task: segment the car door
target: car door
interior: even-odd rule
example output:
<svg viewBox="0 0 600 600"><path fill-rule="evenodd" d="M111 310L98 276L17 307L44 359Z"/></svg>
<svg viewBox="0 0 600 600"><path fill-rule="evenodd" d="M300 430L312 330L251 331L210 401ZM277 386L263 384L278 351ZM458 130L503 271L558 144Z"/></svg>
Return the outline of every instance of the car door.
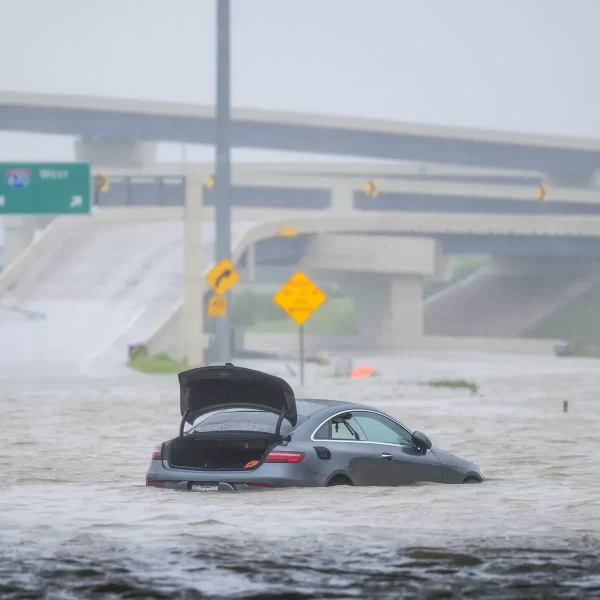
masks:
<svg viewBox="0 0 600 600"><path fill-rule="evenodd" d="M319 461L319 468L323 469L323 475L344 472L348 474L355 486L377 486L379 481L378 464L379 460L374 447L367 439L353 415L349 412L334 417L323 423L313 436L314 441L320 442L319 446L327 447L331 454L331 460Z"/></svg>
<svg viewBox="0 0 600 600"><path fill-rule="evenodd" d="M406 485L416 482L442 482L442 467L438 458L429 450L424 454L412 443L410 433L400 425L386 416L373 411L354 411L353 415L368 441L372 443L378 458L379 485L390 486Z"/></svg>

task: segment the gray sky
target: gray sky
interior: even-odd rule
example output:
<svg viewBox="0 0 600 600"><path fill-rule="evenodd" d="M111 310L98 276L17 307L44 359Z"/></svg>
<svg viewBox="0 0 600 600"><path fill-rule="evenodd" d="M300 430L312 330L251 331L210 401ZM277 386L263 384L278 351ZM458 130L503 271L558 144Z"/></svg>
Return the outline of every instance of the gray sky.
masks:
<svg viewBox="0 0 600 600"><path fill-rule="evenodd" d="M282 0L232 0L232 99L233 105L297 110L502 129L599 137L600 76L597 68L600 55L600 0ZM205 103L214 103L215 0L0 0L2 73L0 90L83 94ZM0 159L72 159L72 140L63 138L0 134ZM188 158L211 158L208 149L188 149ZM163 147L161 158L177 159L180 148ZM257 152L239 152L237 157L258 158Z"/></svg>

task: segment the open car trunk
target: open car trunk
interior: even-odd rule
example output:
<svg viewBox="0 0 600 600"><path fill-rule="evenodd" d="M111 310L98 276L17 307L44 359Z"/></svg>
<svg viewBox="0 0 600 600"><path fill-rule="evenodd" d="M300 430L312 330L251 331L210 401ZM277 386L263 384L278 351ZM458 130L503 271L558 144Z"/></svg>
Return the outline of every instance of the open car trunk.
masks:
<svg viewBox="0 0 600 600"><path fill-rule="evenodd" d="M270 447L281 440L281 426L283 419L295 427L298 418L293 390L284 380L275 376L227 363L223 366L202 367L179 373L181 422L179 437L172 440L167 444L165 458L173 468L212 470L220 469L239 470L254 468L263 457ZM239 424L239 408L270 415L275 422L273 433L263 429L256 430ZM222 413L222 422L212 431L184 433L184 423L193 424L199 417L210 413ZM215 422L214 418L210 417L202 423Z"/></svg>
<svg viewBox="0 0 600 600"><path fill-rule="evenodd" d="M280 438L267 433L260 435L229 435L228 434L200 436L193 435L175 438L169 443L170 448L166 458L170 466L174 468L179 468L209 470L248 470L257 466L253 461L261 461L263 457L271 446Z"/></svg>
<svg viewBox="0 0 600 600"><path fill-rule="evenodd" d="M237 407L244 407L272 412L286 419L294 426L297 421L297 412L293 390L286 381L275 376L246 368L236 367L228 363L224 366L201 367L183 372L178 375L180 386L180 408L182 417L181 434L184 422L193 423L196 418L203 414L221 409Z"/></svg>

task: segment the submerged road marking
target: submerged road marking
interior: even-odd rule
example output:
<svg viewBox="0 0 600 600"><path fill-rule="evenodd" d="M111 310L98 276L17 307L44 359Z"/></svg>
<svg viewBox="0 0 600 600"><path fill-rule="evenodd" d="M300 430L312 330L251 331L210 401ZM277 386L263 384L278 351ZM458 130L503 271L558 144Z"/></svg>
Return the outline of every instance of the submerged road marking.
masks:
<svg viewBox="0 0 600 600"><path fill-rule="evenodd" d="M79 363L78 368L83 374L91 377L92 375L87 370L88 365L97 357L111 346L134 326L146 310L146 306L144 303L136 312L120 333L103 344Z"/></svg>

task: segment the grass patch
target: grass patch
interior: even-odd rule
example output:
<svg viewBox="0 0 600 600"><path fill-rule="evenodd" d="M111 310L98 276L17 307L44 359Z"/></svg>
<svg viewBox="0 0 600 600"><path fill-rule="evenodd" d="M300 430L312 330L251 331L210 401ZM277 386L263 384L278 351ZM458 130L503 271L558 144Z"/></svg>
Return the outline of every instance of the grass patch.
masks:
<svg viewBox="0 0 600 600"><path fill-rule="evenodd" d="M138 354L132 361L128 362L128 366L143 373L154 374L174 374L187 370L187 365L174 360L164 354L160 354L153 356Z"/></svg>
<svg viewBox="0 0 600 600"><path fill-rule="evenodd" d="M466 380L449 380L444 379L440 380L433 380L428 382L428 385L432 387L440 387L456 389L459 388L469 389L473 393L477 393L479 389L478 384L474 382Z"/></svg>
<svg viewBox="0 0 600 600"><path fill-rule="evenodd" d="M350 297L338 297L329 300L317 310L305 325L305 333L315 333L335 335L354 334L358 332L355 313L354 303ZM275 320L263 321L248 327L247 331L253 333L293 333L298 331L298 327L292 319L284 316ZM280 316L282 311L277 306Z"/></svg>

